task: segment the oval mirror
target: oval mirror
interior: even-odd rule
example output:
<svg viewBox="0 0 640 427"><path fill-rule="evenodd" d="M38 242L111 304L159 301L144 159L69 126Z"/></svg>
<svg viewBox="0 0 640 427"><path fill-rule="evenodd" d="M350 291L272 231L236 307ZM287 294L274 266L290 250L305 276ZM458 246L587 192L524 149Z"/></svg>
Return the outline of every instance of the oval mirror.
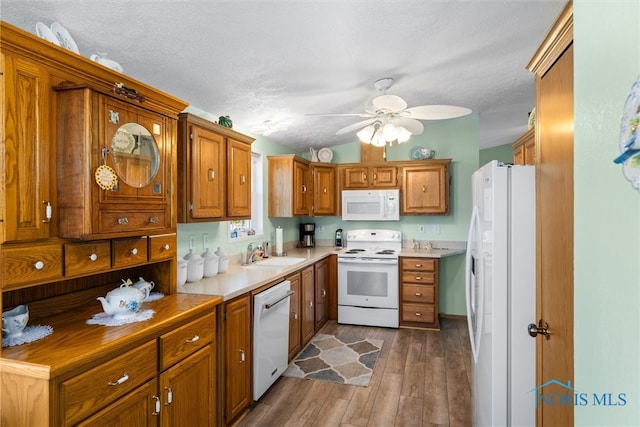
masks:
<svg viewBox="0 0 640 427"><path fill-rule="evenodd" d="M128 185L139 188L148 185L155 177L159 168L159 152L157 144L152 134L143 126L137 123L127 123L119 127L112 138L111 149L114 161L114 167L119 178Z"/></svg>

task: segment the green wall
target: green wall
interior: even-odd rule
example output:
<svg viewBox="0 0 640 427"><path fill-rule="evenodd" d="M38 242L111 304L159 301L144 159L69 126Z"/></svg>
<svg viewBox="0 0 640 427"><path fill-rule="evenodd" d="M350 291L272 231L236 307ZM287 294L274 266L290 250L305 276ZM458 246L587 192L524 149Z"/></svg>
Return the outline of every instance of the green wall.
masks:
<svg viewBox="0 0 640 427"><path fill-rule="evenodd" d="M513 163L513 149L510 143L498 146L480 150L479 157L479 166L483 166L492 160L497 160L504 163Z"/></svg>
<svg viewBox="0 0 640 427"><path fill-rule="evenodd" d="M640 426L640 296L640 195L623 176L622 167L611 162L619 153L618 145L623 108L632 85L640 73L640 1L598 1L576 0L574 4L575 146L575 190L574 289L575 389L589 394L589 405L575 407L575 425L594 426ZM612 393L616 400L619 393L626 393L625 406L594 406L591 397L593 393Z"/></svg>
<svg viewBox="0 0 640 427"><path fill-rule="evenodd" d="M413 238L423 240L465 241L471 209L471 199L470 186L471 174L478 168L478 115L474 114L466 117L427 125L423 134L412 137L410 141L387 148L387 160L409 160L412 147L417 145L430 148L436 151L436 158L452 158L451 173L450 216L404 216L397 222L344 222L340 217L266 218L264 227L267 237L259 237L254 241L271 240L272 229L278 226L284 227L284 241L294 241L298 239L298 223L311 221L324 228L316 233L316 238L332 240L336 229L341 228L345 230L357 228L388 228L402 231L405 239ZM442 259L440 272L439 309L441 313L462 315L466 312L464 294L464 255ZM202 233L208 233L210 245L214 249L220 246L229 254L234 254L246 249L248 241L229 243L226 236L227 222L213 222L198 224L178 224L178 254L183 257L188 251L190 234L196 234L200 250ZM334 152L333 163L359 162L360 158L360 148L359 141L331 148ZM253 150L266 155L285 154L289 152L286 148L263 137L258 137L252 146ZM264 177L265 187L263 194L267 194L267 167L265 158ZM433 229L434 224L440 226L440 234L434 234ZM267 213L267 199L263 210ZM420 232L420 226L424 226L424 232ZM307 157L309 153L299 153Z"/></svg>

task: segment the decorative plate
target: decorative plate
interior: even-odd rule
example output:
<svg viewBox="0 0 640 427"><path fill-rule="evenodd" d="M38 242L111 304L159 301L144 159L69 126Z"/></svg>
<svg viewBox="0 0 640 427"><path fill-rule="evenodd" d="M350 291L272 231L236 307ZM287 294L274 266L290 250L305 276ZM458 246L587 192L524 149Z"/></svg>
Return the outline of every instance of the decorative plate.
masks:
<svg viewBox="0 0 640 427"><path fill-rule="evenodd" d="M42 22L38 22L36 25L36 32L37 36L54 44L60 47L60 41L52 30Z"/></svg>
<svg viewBox="0 0 640 427"><path fill-rule="evenodd" d="M59 40L61 46L78 54L79 52L77 45L67 30L58 22L54 22L51 26L51 30Z"/></svg>
<svg viewBox="0 0 640 427"><path fill-rule="evenodd" d="M333 157L333 153L331 149L327 148L323 148L318 151L318 159L322 162L327 163L331 162L331 161Z"/></svg>
<svg viewBox="0 0 640 427"><path fill-rule="evenodd" d="M121 127L116 132L112 140L112 147L115 151L122 152L131 153L135 147L135 140L132 134L126 130Z"/></svg>
<svg viewBox="0 0 640 427"><path fill-rule="evenodd" d="M634 188L640 190L640 75L632 86L631 91L627 98L624 108L621 124L621 129L619 141L619 149L622 154L614 161L623 165L623 172L625 176L631 183Z"/></svg>
<svg viewBox="0 0 640 427"><path fill-rule="evenodd" d="M111 190L117 186L118 180L115 170L108 166L103 164L96 169L95 174L95 178L96 182L101 189L106 190Z"/></svg>

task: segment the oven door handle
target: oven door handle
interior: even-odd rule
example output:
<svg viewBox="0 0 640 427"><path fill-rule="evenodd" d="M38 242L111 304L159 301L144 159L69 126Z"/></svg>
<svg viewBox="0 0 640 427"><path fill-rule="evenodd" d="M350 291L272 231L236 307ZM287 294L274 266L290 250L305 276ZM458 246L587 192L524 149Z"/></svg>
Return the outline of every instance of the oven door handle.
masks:
<svg viewBox="0 0 640 427"><path fill-rule="evenodd" d="M349 264L360 264L360 265L371 262L376 262L376 264L393 265L398 265L398 259L388 259L366 258L358 258L348 259L338 258L338 263Z"/></svg>

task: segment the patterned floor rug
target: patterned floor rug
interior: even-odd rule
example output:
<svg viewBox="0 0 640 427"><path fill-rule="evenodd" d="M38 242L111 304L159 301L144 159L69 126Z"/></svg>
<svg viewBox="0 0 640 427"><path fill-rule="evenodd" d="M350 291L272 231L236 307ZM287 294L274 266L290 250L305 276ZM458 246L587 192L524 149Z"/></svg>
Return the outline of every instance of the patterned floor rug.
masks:
<svg viewBox="0 0 640 427"><path fill-rule="evenodd" d="M349 384L366 387L368 385L383 344L383 340L354 338L350 337L337 337L333 335L319 334L288 367L283 374L285 376Z"/></svg>

